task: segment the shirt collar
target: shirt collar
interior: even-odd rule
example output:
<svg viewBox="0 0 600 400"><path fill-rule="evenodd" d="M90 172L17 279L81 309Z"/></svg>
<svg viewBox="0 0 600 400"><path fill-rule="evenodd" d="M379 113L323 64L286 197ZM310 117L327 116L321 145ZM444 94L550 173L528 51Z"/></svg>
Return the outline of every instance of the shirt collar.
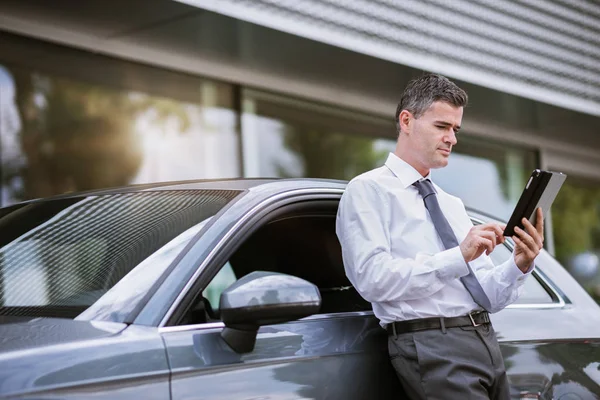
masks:
<svg viewBox="0 0 600 400"><path fill-rule="evenodd" d="M400 181L403 184L404 188L407 188L413 184L413 183L422 179L431 179L431 172L424 178L422 177L420 173L409 164L405 161L400 158L393 153L390 153L387 159L385 164Z"/></svg>

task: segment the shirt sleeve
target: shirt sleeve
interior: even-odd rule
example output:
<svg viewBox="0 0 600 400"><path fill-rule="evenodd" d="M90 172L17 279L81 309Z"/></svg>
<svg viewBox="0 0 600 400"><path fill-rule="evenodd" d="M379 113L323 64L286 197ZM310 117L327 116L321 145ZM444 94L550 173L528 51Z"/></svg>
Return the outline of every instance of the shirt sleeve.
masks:
<svg viewBox="0 0 600 400"><path fill-rule="evenodd" d="M348 186L341 200L336 221L336 232L340 242L346 274L359 293L369 302L385 302L403 300L413 300L428 297L441 289L450 281L468 274L468 268L458 247L432 255L420 254L414 259L401 259L392 257L388 217L389 213L389 204L374 182L364 179L352 181Z"/></svg>
<svg viewBox="0 0 600 400"><path fill-rule="evenodd" d="M489 255L484 254L469 263L490 301L492 308L490 312L497 312L501 310L518 299L522 291L522 287L533 270L534 262L525 274L518 268L514 260L514 251L505 262L496 266ZM465 209L464 216L464 226L469 228L473 225ZM464 205L461 200L461 205L464 210ZM466 229L464 233L466 235Z"/></svg>
<svg viewBox="0 0 600 400"><path fill-rule="evenodd" d="M525 274L517 266L514 260L514 253L502 264L495 266L491 258L484 254L470 264L489 299L492 307L489 311L493 313L501 310L518 299L522 291L523 286L533 269L533 264Z"/></svg>

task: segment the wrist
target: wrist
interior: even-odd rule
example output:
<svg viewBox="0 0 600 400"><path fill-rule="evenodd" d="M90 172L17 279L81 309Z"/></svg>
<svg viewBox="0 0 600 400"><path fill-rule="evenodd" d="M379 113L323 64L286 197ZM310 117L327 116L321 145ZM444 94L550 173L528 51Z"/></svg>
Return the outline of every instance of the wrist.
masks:
<svg viewBox="0 0 600 400"><path fill-rule="evenodd" d="M525 274L529 271L529 267L531 266L524 267L517 265L517 266L522 273Z"/></svg>
<svg viewBox="0 0 600 400"><path fill-rule="evenodd" d="M521 260L514 256L514 260L515 264L520 271L524 274L528 273L532 268L534 264L534 260Z"/></svg>
<svg viewBox="0 0 600 400"><path fill-rule="evenodd" d="M463 247L463 246L462 242L459 246L460 251L463 258L466 264L467 263L471 261L468 257L468 253L466 251Z"/></svg>

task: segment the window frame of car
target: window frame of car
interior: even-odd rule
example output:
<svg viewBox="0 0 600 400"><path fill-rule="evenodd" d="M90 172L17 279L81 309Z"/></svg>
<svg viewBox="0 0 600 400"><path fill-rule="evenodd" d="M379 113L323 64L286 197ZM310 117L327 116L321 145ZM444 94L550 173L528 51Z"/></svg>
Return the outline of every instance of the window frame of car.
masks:
<svg viewBox="0 0 600 400"><path fill-rule="evenodd" d="M507 306L504 308L513 309L548 309L561 308L565 306L567 302L563 293L557 287L536 264L530 278L535 280L546 292L552 300L552 302L546 303L514 303ZM514 248L514 241L508 237L503 245L510 252L512 252ZM475 226L487 222L472 215L468 215Z"/></svg>
<svg viewBox="0 0 600 400"><path fill-rule="evenodd" d="M264 224L282 214L289 213L291 209L299 204L310 201L312 206L319 202L334 202L338 203L343 193L343 189L329 188L305 188L279 193L262 200L240 218L222 237L211 251L210 256L205 258L200 264L193 275L164 315L158 326L161 332L182 331L180 330L221 328L225 325L221 321L182 325L176 324L192 305L195 299L210 283L214 277L226 263L238 246ZM562 293L545 275L537 266L532 273L535 278L556 302L552 303L532 304L512 304L508 308L545 309L560 308L565 306L565 300ZM312 319L337 318L347 316L356 316L373 315L373 311L351 311L338 313L314 314L303 319ZM468 212L474 224L485 222ZM512 251L512 247L508 243L507 247Z"/></svg>
<svg viewBox="0 0 600 400"><path fill-rule="evenodd" d="M310 207L316 207L320 202L322 205L338 203L344 190L329 188L319 188L317 189L299 189L278 194L264 200L247 213L227 232L211 252L210 256L203 260L193 277L186 285L186 290L180 294L160 323L159 327L174 326L193 304L195 299L208 285L238 247L264 224L281 216L306 207L306 202L310 202Z"/></svg>
<svg viewBox="0 0 600 400"><path fill-rule="evenodd" d="M301 196L314 200L335 194L338 200L345 187L344 182L328 180L324 182L309 180L284 180L282 181L268 181L249 188L242 197L214 217L210 229L196 242L178 258L172 271L157 289L149 300L129 323L137 325L159 327L164 326L167 320L184 297L189 295L191 285L196 285L206 266L211 263L221 250L224 245L229 242L232 237L237 238L240 232L247 229L247 225L256 222L256 219L267 214L282 205L290 203L287 199Z"/></svg>

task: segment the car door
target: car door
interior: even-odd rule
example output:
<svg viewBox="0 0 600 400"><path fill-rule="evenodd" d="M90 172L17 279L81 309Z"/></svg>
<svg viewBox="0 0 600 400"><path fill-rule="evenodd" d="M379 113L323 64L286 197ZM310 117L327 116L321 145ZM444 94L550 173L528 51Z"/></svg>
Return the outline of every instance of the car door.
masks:
<svg viewBox="0 0 600 400"><path fill-rule="evenodd" d="M287 213L280 210L275 218L267 217L261 226L226 257L227 261L215 267L209 284L201 288L200 311L208 317L197 324L193 318L175 326L161 328L172 372L172 399L264 399L271 398L304 399L308 398L331 399L347 398L358 399L402 398L402 391L388 359L386 334L370 310L370 305L361 299L345 279L338 242L335 236L335 212L338 200L324 207L318 199L313 203L304 201L301 207ZM320 289L323 302L320 313L302 319L259 328L254 351L240 354L234 351L219 337L224 326L216 314L219 295L228 284L254 270L264 270L294 275L315 283Z"/></svg>
<svg viewBox="0 0 600 400"><path fill-rule="evenodd" d="M220 336L222 325L218 323L201 326L186 326L179 330L163 331L163 337L166 345L172 372L172 399L260 399L275 398L298 399L314 398L325 399L351 398L356 399L387 398L385 388L396 379L389 367L386 355L387 349L374 343L385 343L385 338L381 338L381 330L373 319L356 316L319 316L313 318L260 328L254 350L246 354L237 354L224 343Z"/></svg>
<svg viewBox="0 0 600 400"><path fill-rule="evenodd" d="M596 399L600 392L600 309L563 267L544 251L536 260L536 266L532 274L525 282L522 294L516 302L498 313L491 316L500 344L510 384L513 398L533 398L544 399L575 398ZM511 257L511 249L506 246L497 246L491 255L496 265Z"/></svg>

